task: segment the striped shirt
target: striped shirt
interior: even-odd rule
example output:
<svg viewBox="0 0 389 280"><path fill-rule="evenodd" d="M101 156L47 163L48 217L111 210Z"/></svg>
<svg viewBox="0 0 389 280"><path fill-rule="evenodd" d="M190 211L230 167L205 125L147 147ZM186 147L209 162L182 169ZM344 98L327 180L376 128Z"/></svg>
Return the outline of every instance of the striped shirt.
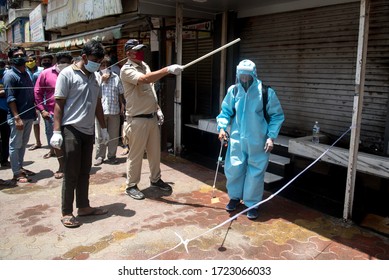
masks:
<svg viewBox="0 0 389 280"><path fill-rule="evenodd" d="M118 75L113 72L111 72L108 81L104 82L101 83L102 95L102 104L103 110L105 115L115 115L120 114L120 107L119 96L124 93L124 89L121 81ZM98 76L100 80L101 78L100 74L99 73Z"/></svg>

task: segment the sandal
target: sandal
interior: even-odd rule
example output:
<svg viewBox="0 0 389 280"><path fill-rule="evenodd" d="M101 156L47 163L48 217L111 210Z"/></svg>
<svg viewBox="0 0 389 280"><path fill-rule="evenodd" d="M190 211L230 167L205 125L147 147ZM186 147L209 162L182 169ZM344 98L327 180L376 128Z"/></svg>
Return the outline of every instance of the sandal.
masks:
<svg viewBox="0 0 389 280"><path fill-rule="evenodd" d="M16 177L15 175L12 180L20 183L27 183L31 182L31 179L27 177L25 173L23 172L19 173Z"/></svg>
<svg viewBox="0 0 389 280"><path fill-rule="evenodd" d="M55 155L56 154L49 151L49 152L42 157L45 159L49 159L50 157L54 157Z"/></svg>
<svg viewBox="0 0 389 280"><path fill-rule="evenodd" d="M36 175L36 173L32 171L22 168L21 169L21 170L24 174L28 176L32 176Z"/></svg>
<svg viewBox="0 0 389 280"><path fill-rule="evenodd" d="M39 145L35 144L33 145L29 148L27 149L31 151L38 149L42 147L42 145Z"/></svg>
<svg viewBox="0 0 389 280"><path fill-rule="evenodd" d="M124 149L121 153L121 155L127 155L129 153L129 149L128 148L124 148Z"/></svg>
<svg viewBox="0 0 389 280"><path fill-rule="evenodd" d="M59 179L63 178L64 174L63 172L59 171L55 172L54 175L55 179Z"/></svg>
<svg viewBox="0 0 389 280"><path fill-rule="evenodd" d="M88 212L84 213L81 212L83 211L78 210L78 216L84 216L99 215L103 215L108 213L108 210L106 209L97 208L89 207L89 208Z"/></svg>
<svg viewBox="0 0 389 280"><path fill-rule="evenodd" d="M78 220L72 215L70 216L63 216L61 219L62 224L66 227L69 228L75 228L81 226L82 223Z"/></svg>

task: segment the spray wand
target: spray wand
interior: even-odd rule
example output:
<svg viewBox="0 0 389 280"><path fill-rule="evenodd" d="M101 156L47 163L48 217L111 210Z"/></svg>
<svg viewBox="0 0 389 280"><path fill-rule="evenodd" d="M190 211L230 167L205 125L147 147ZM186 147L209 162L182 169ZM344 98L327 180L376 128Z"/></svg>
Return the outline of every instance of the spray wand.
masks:
<svg viewBox="0 0 389 280"><path fill-rule="evenodd" d="M229 139L229 135L227 131L226 133L226 138L221 140L221 144L218 158L216 171L213 184L212 191L212 196L211 203L215 203L219 202L219 197L218 199L215 195L215 188L217 177L218 172L220 164L223 163L222 156L222 151L224 146L225 148L228 144Z"/></svg>

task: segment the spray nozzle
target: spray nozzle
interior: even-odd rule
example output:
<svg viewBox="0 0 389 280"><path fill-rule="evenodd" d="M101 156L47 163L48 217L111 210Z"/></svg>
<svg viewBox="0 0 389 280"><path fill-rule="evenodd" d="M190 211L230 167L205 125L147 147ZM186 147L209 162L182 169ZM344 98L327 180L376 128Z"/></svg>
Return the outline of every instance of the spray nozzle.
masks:
<svg viewBox="0 0 389 280"><path fill-rule="evenodd" d="M223 144L225 147L228 146L228 142L230 138L230 136L228 132L226 130L225 133L225 138L223 140Z"/></svg>

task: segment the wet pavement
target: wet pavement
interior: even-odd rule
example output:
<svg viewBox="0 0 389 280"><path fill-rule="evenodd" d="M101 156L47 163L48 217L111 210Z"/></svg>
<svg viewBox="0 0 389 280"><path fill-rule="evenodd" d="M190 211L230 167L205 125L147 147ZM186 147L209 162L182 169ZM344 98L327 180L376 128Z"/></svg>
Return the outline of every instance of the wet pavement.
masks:
<svg viewBox="0 0 389 280"><path fill-rule="evenodd" d="M104 163L99 167L92 166L90 181L90 196L91 206L100 206L109 210L108 214L100 216L79 217L83 223L81 227L72 229L66 228L60 222L61 215L60 208L62 179L55 179L53 174L58 168L57 158L43 159L43 155L48 152L48 146L32 151L26 151L25 168L36 172L32 182L15 186L0 186L0 260L144 260L148 259L169 260L351 260L389 259L389 238L351 223L345 223L339 219L278 196L261 205L259 219L250 222L244 214L229 222L231 215L224 210L228 198L224 188L226 180L222 174L218 175L214 201L212 194L212 188L215 171L180 158L164 153L161 166L163 180L171 184L174 191L170 194L149 186L149 176L148 161L144 159L142 170L142 178L139 187L147 195L145 200L135 200L124 194L126 157L120 155L122 148L118 148L119 165L112 165ZM11 169L0 169L0 179L7 180L12 178ZM28 146L34 143L33 135ZM238 211L244 210L243 205Z"/></svg>

